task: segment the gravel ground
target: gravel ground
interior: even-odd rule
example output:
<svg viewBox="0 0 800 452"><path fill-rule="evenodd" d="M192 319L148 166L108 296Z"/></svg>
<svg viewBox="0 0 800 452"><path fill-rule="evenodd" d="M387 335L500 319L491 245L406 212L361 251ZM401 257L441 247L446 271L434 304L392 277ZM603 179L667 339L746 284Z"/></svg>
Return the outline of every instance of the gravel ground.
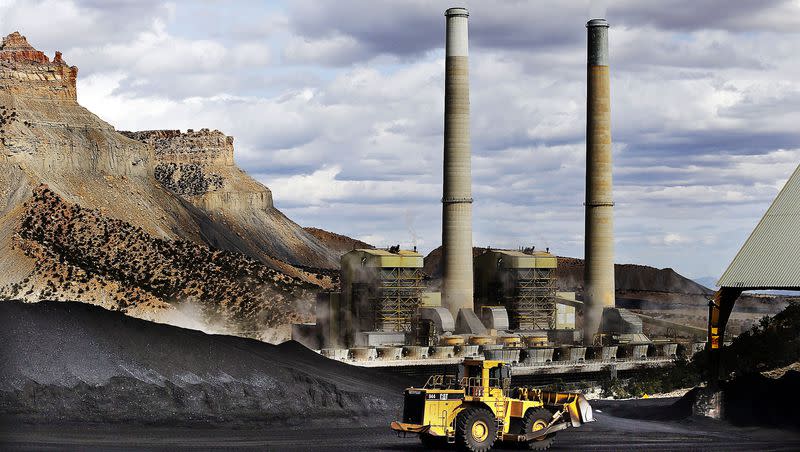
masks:
<svg viewBox="0 0 800 452"><path fill-rule="evenodd" d="M2 429L2 450L80 450L101 451L154 450L311 450L337 451L380 450L388 451L424 450L417 439L398 437L386 427L287 429L256 428L236 429L220 427L192 428L174 428L94 425L14 426L6 425ZM669 407L677 399L656 400L594 401L596 422L559 433L552 450L581 450L604 451L639 450L656 451L788 451L800 450L800 435L797 431L733 426L725 422L694 418L663 420L634 419L624 416L633 415L640 411L647 416L660 406L669 412Z"/></svg>
<svg viewBox="0 0 800 452"><path fill-rule="evenodd" d="M78 303L23 304L0 301L0 450L334 450L423 450L416 438L399 438L390 431L387 423L401 414L402 390L408 382L381 371L359 368L326 359L294 343L277 346L226 336L217 336L144 321ZM772 391L795 392L798 374L790 370L779 381L760 378L739 381L732 387L736 394L749 394L753 397L737 401L743 409L752 406L759 419L738 418L761 423L760 428L691 417L689 397L630 400L593 400L596 422L559 433L553 450L800 450L800 432L788 426L784 429L771 428L767 408L756 404Z"/></svg>

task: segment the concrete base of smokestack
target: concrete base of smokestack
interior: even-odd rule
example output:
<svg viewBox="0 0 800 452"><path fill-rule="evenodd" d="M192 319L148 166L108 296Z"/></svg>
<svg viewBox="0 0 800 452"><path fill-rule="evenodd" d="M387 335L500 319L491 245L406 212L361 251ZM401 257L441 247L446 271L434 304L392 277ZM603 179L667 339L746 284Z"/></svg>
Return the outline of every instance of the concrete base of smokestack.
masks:
<svg viewBox="0 0 800 452"><path fill-rule="evenodd" d="M443 208L443 227L442 232L443 264L442 303L457 318L460 309L473 309L473 293L471 166L471 154L469 120L468 37L468 11L463 8L451 8L446 11L446 53L444 141Z"/></svg>
<svg viewBox="0 0 800 452"><path fill-rule="evenodd" d="M588 36L587 87L587 127L586 138L587 154L585 220L585 248L584 293L585 310L584 315L584 343L591 345L600 325L603 307L615 307L613 211L612 154L610 119L610 96L608 58L608 23L603 19L594 19L587 22Z"/></svg>

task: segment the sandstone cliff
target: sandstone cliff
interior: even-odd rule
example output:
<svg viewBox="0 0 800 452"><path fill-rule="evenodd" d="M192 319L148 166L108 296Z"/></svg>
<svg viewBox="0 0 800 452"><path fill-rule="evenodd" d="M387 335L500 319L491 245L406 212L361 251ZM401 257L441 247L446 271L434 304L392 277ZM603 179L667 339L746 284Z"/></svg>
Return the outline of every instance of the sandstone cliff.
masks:
<svg viewBox="0 0 800 452"><path fill-rule="evenodd" d="M331 269L338 266L338 256L317 239L284 215L274 207L271 191L250 177L235 165L233 151L233 138L215 130L202 129L198 131L190 130L185 133L175 130L166 130L131 132L120 132L126 136L145 143L152 150L154 157L154 177L166 188L202 211L214 222L225 224L235 235L230 237L221 237L201 222L201 229L208 230L205 238L212 246L236 250L267 262L276 258L294 265Z"/></svg>
<svg viewBox="0 0 800 452"><path fill-rule="evenodd" d="M263 270L250 270L270 280L276 271L290 279L288 286L266 294L273 295L295 285L331 286L330 278L312 268L334 268L337 255L272 206L271 193L235 166L233 159L233 139L217 131L159 131L122 134L77 103L76 87L77 67L67 65L59 52L52 61L18 33L11 33L0 43L0 297L9 295L15 287L17 296L32 302L45 298L78 300L107 305L138 315L155 310L168 310L181 299L182 287L171 292L155 290L144 278L129 278L108 266L95 268L80 255L96 257L90 247L65 251L63 239L98 242L102 228L67 219L76 212L90 212L98 224L114 224L117 229L137 231L139 249L142 271L151 274L165 264L157 256L166 244L148 248L145 243L177 244L181 247L195 247L193 253L218 250L234 253ZM107 283L80 283L49 277L65 270L64 265L86 272L86 279L99 278ZM207 301L224 311L236 304L234 295L220 289L207 292ZM286 310L288 322L297 313L278 296L274 305ZM44 233L32 237L26 229L34 217ZM174 284L190 284L193 278L177 278ZM171 265L191 265L190 261L173 261ZM272 303L269 295L258 303ZM266 324L281 324L275 317ZM236 308L223 316L235 315ZM133 290L139 297L129 297Z"/></svg>

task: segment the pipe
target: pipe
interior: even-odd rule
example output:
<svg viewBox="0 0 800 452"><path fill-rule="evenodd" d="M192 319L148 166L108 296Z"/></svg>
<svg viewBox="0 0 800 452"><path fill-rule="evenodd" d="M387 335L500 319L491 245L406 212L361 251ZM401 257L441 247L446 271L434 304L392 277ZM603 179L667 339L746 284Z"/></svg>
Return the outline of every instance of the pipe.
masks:
<svg viewBox="0 0 800 452"><path fill-rule="evenodd" d="M608 52L608 22L604 19L591 19L586 25L588 32L587 88L586 173L585 234L584 300L587 308L584 317L584 343L591 344L599 328L603 307L615 307L614 254L612 181L612 153L610 123L610 102Z"/></svg>
<svg viewBox="0 0 800 452"><path fill-rule="evenodd" d="M468 11L464 8L451 8L446 11L446 51L443 195L443 226L442 230L443 266L442 300L444 305L456 318L461 308L473 309L472 207L471 186L471 155L469 121L468 48Z"/></svg>

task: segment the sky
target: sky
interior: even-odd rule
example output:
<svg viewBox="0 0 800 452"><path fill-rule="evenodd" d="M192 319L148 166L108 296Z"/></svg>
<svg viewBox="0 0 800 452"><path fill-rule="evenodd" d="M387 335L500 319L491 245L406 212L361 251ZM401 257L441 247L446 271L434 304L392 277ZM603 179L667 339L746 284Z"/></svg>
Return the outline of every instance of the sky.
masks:
<svg viewBox="0 0 800 452"><path fill-rule="evenodd" d="M0 0L0 33L22 32L33 46L51 55L59 49L68 63L79 67L78 102L120 130L213 128L235 137L236 163L272 190L276 206L298 223L352 236L381 247L398 244L427 252L440 245L445 8L457 6L469 7L474 240L475 246L548 248L562 256L583 257L585 172L586 20L605 16L612 26L609 34L614 164L616 262L670 267L689 277L719 277L800 161L800 1L741 0L583 1L496 1L365 0L309 1Z"/></svg>

